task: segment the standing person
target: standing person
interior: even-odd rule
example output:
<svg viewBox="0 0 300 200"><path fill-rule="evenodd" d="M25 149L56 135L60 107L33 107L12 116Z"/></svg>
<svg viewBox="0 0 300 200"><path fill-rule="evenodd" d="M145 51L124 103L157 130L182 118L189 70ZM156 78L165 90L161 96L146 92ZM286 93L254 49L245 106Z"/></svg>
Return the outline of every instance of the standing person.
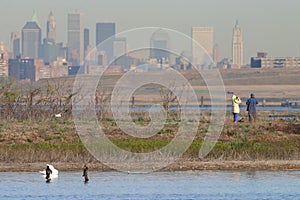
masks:
<svg viewBox="0 0 300 200"><path fill-rule="evenodd" d="M252 93L246 103L247 107L247 108L249 119L250 122L254 121L255 123L256 119L256 107L258 103L257 99L256 99L254 94Z"/></svg>
<svg viewBox="0 0 300 200"><path fill-rule="evenodd" d="M234 123L238 122L238 121L240 110L239 103L240 105L241 101L239 97L235 95L233 95L232 98L232 105L233 121Z"/></svg>
<svg viewBox="0 0 300 200"><path fill-rule="evenodd" d="M47 183L51 181L51 178L50 177L52 173L52 171L49 166L48 164L45 171L46 173L46 178L45 176L46 180Z"/></svg>

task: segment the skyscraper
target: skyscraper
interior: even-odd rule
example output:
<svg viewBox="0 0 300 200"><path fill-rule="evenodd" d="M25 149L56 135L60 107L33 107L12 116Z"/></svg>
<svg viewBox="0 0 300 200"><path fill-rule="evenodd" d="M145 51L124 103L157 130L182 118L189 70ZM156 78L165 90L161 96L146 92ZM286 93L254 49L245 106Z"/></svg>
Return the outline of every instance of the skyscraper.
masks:
<svg viewBox="0 0 300 200"><path fill-rule="evenodd" d="M0 44L0 77L4 76L7 77L8 75L8 58L9 60L8 52L6 48L6 47L2 41Z"/></svg>
<svg viewBox="0 0 300 200"><path fill-rule="evenodd" d="M8 64L8 72L9 76L14 78L17 80L29 80L32 82L36 81L36 69L33 58L18 58L14 59L9 59Z"/></svg>
<svg viewBox="0 0 300 200"><path fill-rule="evenodd" d="M43 43L41 46L41 51L40 56L44 61L45 63L49 63L53 61L56 61L58 57L62 58L66 58L67 57L66 52L67 52L66 47L62 44L64 43L57 43L56 40L56 21L54 16L52 12L50 12L48 18L46 25L47 23L47 32L46 37L47 38L43 39Z"/></svg>
<svg viewBox="0 0 300 200"><path fill-rule="evenodd" d="M193 60L194 64L200 64L201 60L205 53L201 48L202 46L209 56L213 56L214 36L214 31L212 27L192 27L192 31L191 36L193 40L192 44L192 48ZM200 45L200 49L198 46L196 45Z"/></svg>
<svg viewBox="0 0 300 200"><path fill-rule="evenodd" d="M23 28L22 31L22 54L24 57L35 58L39 58L40 52L41 43L41 39L42 35L41 30L37 22L37 19L35 11L31 21L27 22Z"/></svg>
<svg viewBox="0 0 300 200"><path fill-rule="evenodd" d="M89 29L85 28L84 31L84 52L86 58L88 48L90 44L89 31Z"/></svg>
<svg viewBox="0 0 300 200"><path fill-rule="evenodd" d="M114 54L113 53L114 57L116 57L125 56L127 52L127 41L125 37L118 37L120 38L115 38L115 40L113 44Z"/></svg>
<svg viewBox="0 0 300 200"><path fill-rule="evenodd" d="M84 31L83 14L79 13L69 13L68 16L68 60L74 65L79 65L83 62L84 56Z"/></svg>
<svg viewBox="0 0 300 200"><path fill-rule="evenodd" d="M168 60L169 62L170 58L170 52L168 52L168 51L170 47L170 39L168 34L169 33L161 29L159 29L152 34L150 41L150 48L151 46L150 53L150 58L154 58L158 60L158 61L162 61L162 59Z"/></svg>
<svg viewBox="0 0 300 200"><path fill-rule="evenodd" d="M48 17L47 26L47 40L53 42L51 43L55 43L56 41L56 21L54 16L52 12L53 11L51 11Z"/></svg>
<svg viewBox="0 0 300 200"><path fill-rule="evenodd" d="M12 53L11 57L14 58L15 58L20 55L20 36L19 32L12 32L10 36L10 52Z"/></svg>
<svg viewBox="0 0 300 200"><path fill-rule="evenodd" d="M114 50L113 47L115 32L116 34L115 27L115 23L97 23L96 26L96 44L98 51L105 51L107 56L107 58L109 61L113 58L113 54ZM112 38L108 40L107 40L108 38ZM98 45L101 44L100 46ZM108 41L105 41L106 40ZM105 43L102 43L103 42Z"/></svg>
<svg viewBox="0 0 300 200"><path fill-rule="evenodd" d="M238 22L237 20L235 26L233 30L232 47L232 68L240 68L243 64L243 42L241 29L239 26Z"/></svg>

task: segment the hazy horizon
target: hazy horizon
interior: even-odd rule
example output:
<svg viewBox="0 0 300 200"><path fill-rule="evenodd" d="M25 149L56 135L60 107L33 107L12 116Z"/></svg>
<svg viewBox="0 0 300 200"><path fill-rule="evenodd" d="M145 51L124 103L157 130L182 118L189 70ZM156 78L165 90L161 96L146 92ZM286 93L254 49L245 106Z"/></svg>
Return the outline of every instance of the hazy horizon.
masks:
<svg viewBox="0 0 300 200"><path fill-rule="evenodd" d="M66 0L62 1L55 0L49 1L25 0L27 1L5 0L1 0L1 6L0 10L1 14L0 22L3 27L0 32L0 41L3 41L9 50L8 42L10 33L16 31L20 32L27 21L30 21L33 14L33 10L36 9L39 25L42 29L43 38L45 37L46 23L50 11L52 11L56 19L57 25L57 41L66 43L67 39L67 14L76 10L84 14L85 27L90 29L90 41L93 46L95 42L95 27L97 22L116 22L116 32L121 32L130 29L144 27L160 27L172 29L183 33L190 36L191 26L210 26L214 27L215 43L219 44L221 57L231 57L231 50L232 30L237 19L243 32L244 49L244 57L245 63L249 63L250 56L255 56L258 51L265 51L271 56L291 56L296 57L300 56L300 12L298 11L300 6L300 1L294 0L290 0L277 2L269 0L265 0L261 1L257 0L248 1L232 0L187 0L189 1L174 0L158 1L160 0L144 1L133 0L123 1L112 0L103 2L99 1L87 0L83 2Z"/></svg>

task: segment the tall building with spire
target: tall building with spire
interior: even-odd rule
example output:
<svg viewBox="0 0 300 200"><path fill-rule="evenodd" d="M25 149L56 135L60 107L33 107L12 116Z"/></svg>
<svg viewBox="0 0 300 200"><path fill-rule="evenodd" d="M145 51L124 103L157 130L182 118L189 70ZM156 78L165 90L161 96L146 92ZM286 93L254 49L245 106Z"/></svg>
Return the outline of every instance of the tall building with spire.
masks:
<svg viewBox="0 0 300 200"><path fill-rule="evenodd" d="M22 54L24 57L35 58L39 58L40 51L41 45L41 38L42 36L41 29L38 24L37 16L36 15L36 11L34 11L34 14L31 21L27 22L22 29Z"/></svg>
<svg viewBox="0 0 300 200"><path fill-rule="evenodd" d="M54 16L52 12L53 11L51 11L48 17L47 26L47 40L53 42L51 43L55 43L56 41L56 21Z"/></svg>
<svg viewBox="0 0 300 200"><path fill-rule="evenodd" d="M76 13L69 13L68 16L68 29L67 27L68 35L68 60L74 65L79 65L83 62L84 58L84 28L83 15L84 14L75 12Z"/></svg>
<svg viewBox="0 0 300 200"><path fill-rule="evenodd" d="M67 55L66 56L67 48L62 44L64 43L58 43L56 40L56 21L52 11L51 11L48 16L47 25L46 30L47 30L46 34L46 38L43 39L43 44L41 45L41 49L40 56L44 61L46 63L50 63L54 61L57 61L58 58L62 58L66 59Z"/></svg>
<svg viewBox="0 0 300 200"><path fill-rule="evenodd" d="M243 45L242 32L238 22L237 20L235 26L233 30L232 47L232 63L231 67L234 68L239 68L244 65L243 60Z"/></svg>

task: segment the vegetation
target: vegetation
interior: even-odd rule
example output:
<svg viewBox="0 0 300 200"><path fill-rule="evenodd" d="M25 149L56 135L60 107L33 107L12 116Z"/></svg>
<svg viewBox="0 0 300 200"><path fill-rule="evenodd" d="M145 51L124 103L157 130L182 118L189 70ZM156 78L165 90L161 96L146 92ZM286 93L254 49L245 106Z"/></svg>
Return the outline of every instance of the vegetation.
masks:
<svg viewBox="0 0 300 200"><path fill-rule="evenodd" d="M71 99L78 98L72 88L74 79L59 79L43 80L35 84L21 84L9 79L2 79L0 83L0 162L24 163L41 162L96 162L83 145L76 131L71 114ZM277 159L288 160L293 159L300 160L300 113L293 113L294 119L283 120L279 118L269 119L269 115L288 115L292 113L259 112L259 121L251 125L247 120L247 116L243 116L245 122L235 124L231 122L231 113L228 113L223 130L218 142L206 158L212 160L264 160ZM121 75L107 76L100 82L96 92L95 107L99 108L97 114L99 122L107 137L115 144L122 149L133 152L150 152L158 149L168 144L175 136L179 127L180 114L170 108L178 103L171 90L162 87L152 98L162 100L164 108L168 111L168 118L163 129L158 132L155 136L145 139L134 138L122 132L112 117L109 106L111 87ZM299 80L296 76L300 69L286 70L272 70L260 71L256 70L245 70L234 73L221 71L227 89L233 90L246 98L248 94L248 84L256 83L255 89L267 96L274 98L274 102L279 103L285 93L293 97L299 96ZM198 154L203 142L204 136L208 129L210 112L203 112L196 137L188 150L184 153L183 157L188 160L198 160ZM138 111L130 113L134 123L143 126L150 124L150 119L147 112ZM199 78L187 73L185 77L196 85L195 90L207 100L207 91ZM153 103L148 101L148 88L142 88L140 93L135 94L136 104ZM269 84L282 84L276 86L277 92L270 90L267 85L261 86L267 79ZM241 81L241 77L248 80L250 76L253 82ZM61 119L53 116L59 113L63 113ZM243 89L237 90L241 82L244 84Z"/></svg>
<svg viewBox="0 0 300 200"><path fill-rule="evenodd" d="M39 162L97 162L85 148L77 134L75 128L71 119L58 118L46 121L38 121L34 122L26 120L22 121L8 121L4 120L0 121L0 162L26 162L24 163ZM219 140L213 149L205 159L214 160L271 160L276 159L283 160L300 159L300 127L299 114L298 119L288 120L267 120L268 112L259 114L260 121L252 124L245 122L235 124L231 122L231 115L229 112L223 130ZM164 128L155 136L145 139L138 139L125 134L120 130L112 119L104 119L100 122L105 133L110 140L119 147L125 150L133 152L151 152L167 145L174 137L178 129L178 123L166 124ZM200 124L198 129L198 133L188 150L184 153L183 158L190 160L198 160L198 154L208 127L209 121L203 115L203 119ZM136 118L134 121L140 125L145 125L149 123L145 118L136 114Z"/></svg>

